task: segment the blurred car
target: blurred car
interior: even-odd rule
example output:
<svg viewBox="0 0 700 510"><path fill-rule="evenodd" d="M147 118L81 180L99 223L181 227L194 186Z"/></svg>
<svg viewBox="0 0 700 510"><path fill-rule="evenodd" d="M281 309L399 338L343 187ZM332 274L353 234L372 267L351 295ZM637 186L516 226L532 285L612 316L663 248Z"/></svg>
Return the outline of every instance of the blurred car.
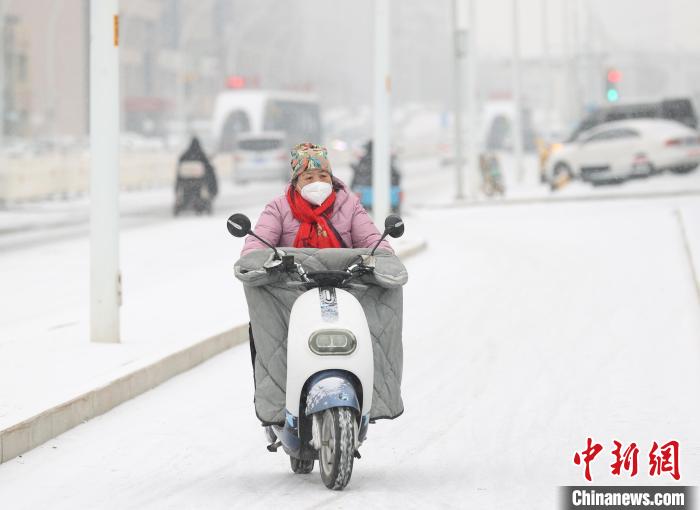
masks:
<svg viewBox="0 0 700 510"><path fill-rule="evenodd" d="M698 121L693 104L690 98L674 98L653 102L644 102L628 104L617 104L597 109L584 118L574 130L568 140L571 141L578 138L581 133L605 123L623 120L646 119L664 119L678 122L696 130L698 126Z"/></svg>
<svg viewBox="0 0 700 510"><path fill-rule="evenodd" d="M579 134L577 138L570 142L552 145L546 165L546 176L548 181L554 184L564 177L577 178L597 184L613 182L620 182L633 177L643 177L666 170L681 173L692 171L700 164L700 133L678 122L658 119L640 119L609 122Z"/></svg>
<svg viewBox="0 0 700 510"><path fill-rule="evenodd" d="M260 180L287 180L290 174L289 161L289 154L286 148L286 133L274 131L256 133L241 133L237 135L234 153L234 181L239 184Z"/></svg>
<svg viewBox="0 0 700 510"><path fill-rule="evenodd" d="M149 137L133 132L121 132L119 138L120 148L129 151L155 151L164 149L164 144L162 139L154 137Z"/></svg>

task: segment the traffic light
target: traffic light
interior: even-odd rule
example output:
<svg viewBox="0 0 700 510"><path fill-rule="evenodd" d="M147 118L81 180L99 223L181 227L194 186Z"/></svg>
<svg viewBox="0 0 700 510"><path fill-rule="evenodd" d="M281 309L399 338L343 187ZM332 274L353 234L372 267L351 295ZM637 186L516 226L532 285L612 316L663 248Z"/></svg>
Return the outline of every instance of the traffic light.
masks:
<svg viewBox="0 0 700 510"><path fill-rule="evenodd" d="M609 103L614 103L620 100L620 96L619 90L618 88L621 81L622 76L621 72L617 69L613 68L609 68L606 72L606 77L605 75L606 83L606 98Z"/></svg>
<svg viewBox="0 0 700 510"><path fill-rule="evenodd" d="M227 88L232 89L241 89L245 88L246 84L246 80L243 76L231 75L233 76L228 76L226 80L226 84Z"/></svg>

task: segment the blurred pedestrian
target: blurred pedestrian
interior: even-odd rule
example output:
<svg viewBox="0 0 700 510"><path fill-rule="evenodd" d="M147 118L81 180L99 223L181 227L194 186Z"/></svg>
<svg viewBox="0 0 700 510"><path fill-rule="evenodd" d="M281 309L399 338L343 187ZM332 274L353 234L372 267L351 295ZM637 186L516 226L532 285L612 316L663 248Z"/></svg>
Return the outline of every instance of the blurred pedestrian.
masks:
<svg viewBox="0 0 700 510"><path fill-rule="evenodd" d="M358 161L350 165L353 172L351 183L351 188L360 198L361 203L368 212L372 210L373 191L372 187L373 183L373 144L372 140L368 140L364 145L364 154L360 157ZM393 213L400 214L403 194L401 191L401 174L397 164L397 157L392 153L390 159L390 184L391 188L390 193L391 201L390 206Z"/></svg>
<svg viewBox="0 0 700 510"><path fill-rule="evenodd" d="M502 196L506 193L499 161L496 155L492 153L485 153L479 155L479 163L482 180L482 190L486 196L490 197L497 194Z"/></svg>

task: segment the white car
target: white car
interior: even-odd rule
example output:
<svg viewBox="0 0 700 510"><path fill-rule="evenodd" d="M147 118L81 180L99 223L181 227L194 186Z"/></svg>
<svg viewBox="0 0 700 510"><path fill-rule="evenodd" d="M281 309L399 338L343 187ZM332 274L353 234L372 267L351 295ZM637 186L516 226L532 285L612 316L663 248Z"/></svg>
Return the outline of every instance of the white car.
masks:
<svg viewBox="0 0 700 510"><path fill-rule="evenodd" d="M553 145L546 166L546 176L550 182L555 182L564 177L577 178L595 183L622 181L634 177L643 177L666 170L681 173L692 171L700 164L700 132L674 121L658 119L637 119L608 122L581 133L572 141Z"/></svg>
<svg viewBox="0 0 700 510"><path fill-rule="evenodd" d="M251 181L266 180L288 180L291 172L289 151L286 146L286 137L284 132L269 131L257 133L241 133L237 135L234 153L234 167L233 171L234 181L239 184Z"/></svg>

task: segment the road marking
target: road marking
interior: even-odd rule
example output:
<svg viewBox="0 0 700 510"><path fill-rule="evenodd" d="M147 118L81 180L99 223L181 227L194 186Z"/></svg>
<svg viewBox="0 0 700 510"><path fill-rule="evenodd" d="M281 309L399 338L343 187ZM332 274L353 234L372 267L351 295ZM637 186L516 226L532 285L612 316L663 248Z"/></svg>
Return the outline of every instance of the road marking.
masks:
<svg viewBox="0 0 700 510"><path fill-rule="evenodd" d="M698 273L694 261L690 241L687 235L687 232L681 209L677 208L676 207L675 212L681 232L685 251L691 271L693 281L698 299L698 303L700 304L700 280L698 277Z"/></svg>

